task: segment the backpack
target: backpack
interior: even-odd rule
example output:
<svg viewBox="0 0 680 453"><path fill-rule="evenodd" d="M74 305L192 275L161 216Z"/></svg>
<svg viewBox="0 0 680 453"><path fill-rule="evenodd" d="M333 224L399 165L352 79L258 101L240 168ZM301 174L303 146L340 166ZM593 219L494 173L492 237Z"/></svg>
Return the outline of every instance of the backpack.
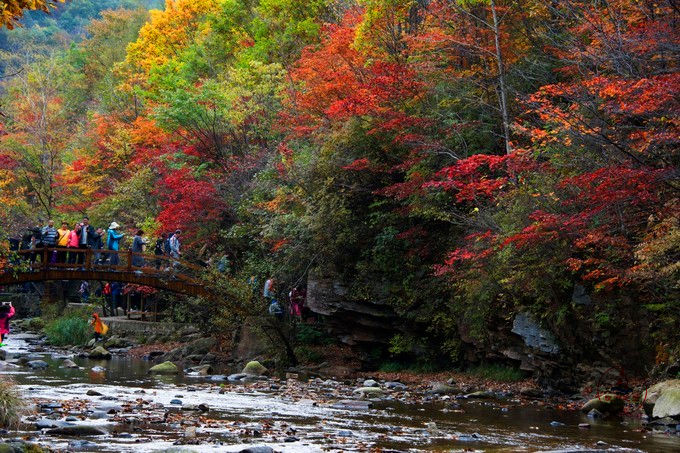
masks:
<svg viewBox="0 0 680 453"><path fill-rule="evenodd" d="M166 254L170 254L171 250L170 244L170 240L174 235L174 233L171 233L167 235L167 238L164 243L164 251Z"/></svg>

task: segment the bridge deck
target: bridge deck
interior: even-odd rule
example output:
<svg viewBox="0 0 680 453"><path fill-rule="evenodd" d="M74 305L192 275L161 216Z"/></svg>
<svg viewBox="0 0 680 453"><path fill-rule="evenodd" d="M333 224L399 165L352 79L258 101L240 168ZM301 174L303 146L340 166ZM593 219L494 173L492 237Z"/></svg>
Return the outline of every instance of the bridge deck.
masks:
<svg viewBox="0 0 680 453"><path fill-rule="evenodd" d="M54 254L59 253L67 254L67 249L59 249L46 248L38 250L24 250L19 252L20 259L0 274L0 285L11 285L29 282L71 280L114 281L148 286L159 289L194 296L205 296L208 292L197 276L204 269L190 263L165 256L148 255L126 251L120 252L105 250L94 250L68 249L75 262L54 262Z"/></svg>

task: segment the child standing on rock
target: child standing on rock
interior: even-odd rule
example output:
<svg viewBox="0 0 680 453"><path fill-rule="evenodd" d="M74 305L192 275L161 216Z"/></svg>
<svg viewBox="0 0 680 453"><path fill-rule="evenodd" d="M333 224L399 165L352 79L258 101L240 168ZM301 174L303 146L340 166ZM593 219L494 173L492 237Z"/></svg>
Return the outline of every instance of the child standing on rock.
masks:
<svg viewBox="0 0 680 453"><path fill-rule="evenodd" d="M15 314L15 310L11 302L3 303L0 307L0 346L5 346L4 341L6 335L9 334L9 321Z"/></svg>

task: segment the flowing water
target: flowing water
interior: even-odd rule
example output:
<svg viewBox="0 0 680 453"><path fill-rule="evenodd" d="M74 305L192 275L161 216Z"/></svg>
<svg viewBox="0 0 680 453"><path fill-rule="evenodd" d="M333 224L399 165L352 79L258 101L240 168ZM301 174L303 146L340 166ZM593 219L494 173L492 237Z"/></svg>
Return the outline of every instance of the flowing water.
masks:
<svg viewBox="0 0 680 453"><path fill-rule="evenodd" d="M236 451L257 445L268 445L278 451L292 452L325 451L366 451L371 448L405 451L481 451L504 452L591 448L615 451L680 452L680 437L676 434L644 432L634 419L593 421L574 411L563 411L537 406L519 406L511 400L443 401L425 404L406 404L395 399L376 401L370 409L336 409L332 407L345 387L331 381L294 385L290 383L283 388L264 382L255 388L234 385L220 386L204 377L155 377L148 374L149 362L121 355L107 361L72 358L80 367L76 369L59 368L64 354L40 351L31 335L20 334L11 336L7 350L8 360L29 354L48 363L48 368L41 370L18 368L0 370L3 377L11 376L25 396L44 405L38 408L39 414L27 417L18 435L55 449L73 451L157 451L172 447L175 442L196 443L182 447L190 451ZM98 427L107 431L105 435L78 438L46 434L46 430L36 430L36 420L48 418L64 421L68 414L72 424ZM182 406L208 404L209 412L201 414L182 410L178 403L180 399ZM591 422L591 429L578 429L578 423ZM101 395L87 396L87 390L94 390ZM564 426L552 427L551 421L562 422Z"/></svg>

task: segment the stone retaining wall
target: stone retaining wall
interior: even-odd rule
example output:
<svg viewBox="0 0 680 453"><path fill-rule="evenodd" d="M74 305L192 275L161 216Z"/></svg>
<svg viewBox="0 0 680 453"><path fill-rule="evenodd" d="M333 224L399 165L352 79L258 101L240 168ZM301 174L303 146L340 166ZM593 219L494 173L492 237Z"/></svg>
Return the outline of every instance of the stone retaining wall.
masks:
<svg viewBox="0 0 680 453"><path fill-rule="evenodd" d="M122 335L156 334L168 335L188 327L188 325L181 323L155 322L132 320L122 317L106 317L101 319L109 326L109 334Z"/></svg>

